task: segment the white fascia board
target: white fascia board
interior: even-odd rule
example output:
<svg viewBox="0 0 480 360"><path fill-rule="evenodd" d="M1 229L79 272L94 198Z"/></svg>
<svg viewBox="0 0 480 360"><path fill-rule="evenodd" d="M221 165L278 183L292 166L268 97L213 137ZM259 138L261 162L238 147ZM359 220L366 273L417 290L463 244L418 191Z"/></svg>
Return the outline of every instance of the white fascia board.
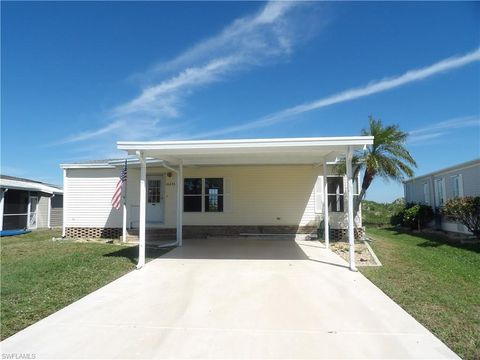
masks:
<svg viewBox="0 0 480 360"><path fill-rule="evenodd" d="M37 191L49 194L63 194L63 190L51 187L47 185L39 184L32 184L24 182L12 180L2 180L2 182L0 185L1 188L17 190L30 191Z"/></svg>
<svg viewBox="0 0 480 360"><path fill-rule="evenodd" d="M149 157L148 157L145 159L147 164L155 163L165 163L165 161ZM135 165L140 164L140 161L136 158L130 158L128 159L127 160L127 165ZM113 160L115 161L110 161L109 164L118 166L120 165L124 165L125 161L126 160Z"/></svg>
<svg viewBox="0 0 480 360"><path fill-rule="evenodd" d="M87 163L83 164L79 163L71 164L66 163L68 164L60 164L60 168L65 169L77 169L96 168L115 168L115 166L107 163L97 164L99 163Z"/></svg>
<svg viewBox="0 0 480 360"><path fill-rule="evenodd" d="M114 160L107 163L88 163L80 164L82 163L68 164L62 164L59 166L63 169L113 169L119 166L123 166L126 160ZM160 164L166 162L158 159L151 158L146 159L147 164ZM127 165L138 165L141 163L136 159L127 159Z"/></svg>
<svg viewBox="0 0 480 360"><path fill-rule="evenodd" d="M270 148L273 150L279 148L301 148L335 146L356 146L360 148L373 144L373 137L369 136L357 136L353 137L328 137L306 138L287 138L265 139L204 140L186 141L150 141L146 142L124 141L117 142L117 149L122 150L200 150L205 149L222 151L226 149L266 149Z"/></svg>

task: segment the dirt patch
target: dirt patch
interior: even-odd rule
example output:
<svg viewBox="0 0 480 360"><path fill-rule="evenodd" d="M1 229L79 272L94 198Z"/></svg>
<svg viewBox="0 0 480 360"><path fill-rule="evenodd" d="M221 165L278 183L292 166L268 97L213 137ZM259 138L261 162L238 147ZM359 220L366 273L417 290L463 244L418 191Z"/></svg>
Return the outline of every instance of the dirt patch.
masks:
<svg viewBox="0 0 480 360"><path fill-rule="evenodd" d="M382 265L377 262L371 252L372 250L368 248L364 241L355 243L355 261L357 267L362 266L379 266ZM332 251L333 251L344 259L348 262L349 260L349 244L346 242L335 242L330 245Z"/></svg>

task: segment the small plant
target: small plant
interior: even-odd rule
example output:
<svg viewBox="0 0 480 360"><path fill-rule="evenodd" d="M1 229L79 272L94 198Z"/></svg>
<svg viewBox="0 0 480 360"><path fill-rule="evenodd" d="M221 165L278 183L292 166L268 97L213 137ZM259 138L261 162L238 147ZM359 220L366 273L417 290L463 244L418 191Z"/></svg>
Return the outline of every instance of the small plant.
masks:
<svg viewBox="0 0 480 360"><path fill-rule="evenodd" d="M465 197L461 198L456 198L448 200L444 205L441 210L444 215L453 220L457 221L466 226L469 231L473 233L476 238L480 238L480 197Z"/></svg>

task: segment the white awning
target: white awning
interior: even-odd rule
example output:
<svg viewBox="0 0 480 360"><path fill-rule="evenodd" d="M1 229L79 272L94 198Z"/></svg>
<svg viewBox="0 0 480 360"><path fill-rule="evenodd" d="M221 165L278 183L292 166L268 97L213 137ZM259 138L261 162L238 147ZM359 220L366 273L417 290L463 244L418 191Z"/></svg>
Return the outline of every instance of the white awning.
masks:
<svg viewBox="0 0 480 360"><path fill-rule="evenodd" d="M129 155L135 155L137 151L141 151L147 157L163 160L173 165L181 163L186 166L191 165L238 165L271 164L319 164L325 159L333 162L338 156L344 157L348 148L359 150L373 143L373 136L355 136L353 137L331 137L297 138L251 139L229 140L167 141L119 141L117 145L118 149L127 151Z"/></svg>
<svg viewBox="0 0 480 360"><path fill-rule="evenodd" d="M0 181L0 187L4 189L12 189L30 191L36 191L45 193L50 194L63 194L63 190L55 187L40 183L32 182L21 180L17 180L1 178Z"/></svg>

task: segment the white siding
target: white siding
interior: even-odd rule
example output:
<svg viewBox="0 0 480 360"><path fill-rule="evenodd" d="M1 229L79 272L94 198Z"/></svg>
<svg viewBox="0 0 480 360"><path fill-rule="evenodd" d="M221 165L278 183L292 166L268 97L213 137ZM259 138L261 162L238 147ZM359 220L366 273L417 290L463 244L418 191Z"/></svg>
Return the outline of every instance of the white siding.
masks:
<svg viewBox="0 0 480 360"><path fill-rule="evenodd" d="M67 227L122 227L122 213L112 208L111 201L119 173L118 169L68 169L64 185L67 190L67 202L63 205L67 206L66 218L64 220Z"/></svg>
<svg viewBox="0 0 480 360"><path fill-rule="evenodd" d="M39 201L37 211L37 228L40 229L44 228L48 228L48 209L49 197L41 196L39 196Z"/></svg>
<svg viewBox="0 0 480 360"><path fill-rule="evenodd" d="M231 182L231 211L222 213L184 213L184 221L185 225L312 225L316 222L314 188L320 169L312 166L235 166L233 167L211 167L185 168L184 177L218 177L229 178Z"/></svg>
<svg viewBox="0 0 480 360"><path fill-rule="evenodd" d="M52 228L61 227L63 222L63 195L57 194L52 198L51 217L51 226Z"/></svg>
<svg viewBox="0 0 480 360"><path fill-rule="evenodd" d="M310 165L275 165L270 166L229 166L185 167L184 178L199 178L220 177L225 179L225 191L224 212L184 212L184 225L283 225L294 226L317 225L321 215L314 211L324 212L320 207L316 207L315 192L315 185L323 171L321 167ZM122 212L112 209L110 201L118 178L120 167L116 169L68 169L66 178L67 206L65 225L69 227L121 227ZM164 196L165 206L164 224L155 226L173 228L176 223L176 174L162 167L148 167L146 176L164 174L165 184L165 192ZM128 171L127 192L128 225L138 227L139 191L139 167L130 167ZM341 227L345 220L346 213L336 213L331 215L331 225L335 228ZM321 200L319 192L316 197Z"/></svg>

